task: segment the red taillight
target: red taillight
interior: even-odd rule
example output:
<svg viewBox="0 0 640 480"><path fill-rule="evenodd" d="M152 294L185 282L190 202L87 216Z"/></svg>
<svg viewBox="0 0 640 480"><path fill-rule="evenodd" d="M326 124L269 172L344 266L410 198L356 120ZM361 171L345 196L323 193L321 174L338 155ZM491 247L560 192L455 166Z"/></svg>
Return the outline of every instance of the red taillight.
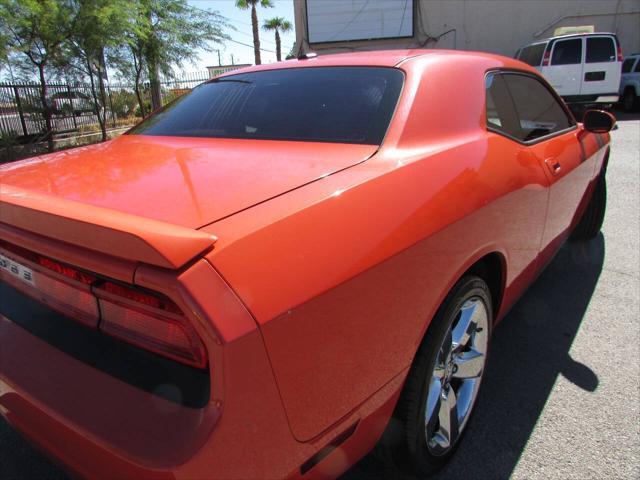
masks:
<svg viewBox="0 0 640 480"><path fill-rule="evenodd" d="M20 271L22 275L16 275L2 270L0 277L5 281L24 293L56 310L93 328L97 327L99 318L97 300L90 290L90 285L96 278L72 267L63 264L29 251L21 247L0 241L0 254L6 255L9 260L13 262L16 269Z"/></svg>
<svg viewBox="0 0 640 480"><path fill-rule="evenodd" d="M0 240L0 254L5 254L18 270L29 274L29 279L22 278L4 269L0 269L0 278L26 294L71 318L140 347L195 367L203 368L207 366L206 350L199 336L180 308L171 300L163 295L104 280L97 276Z"/></svg>
<svg viewBox="0 0 640 480"><path fill-rule="evenodd" d="M549 66L550 62L550 50L546 50L544 53L542 62L542 66Z"/></svg>
<svg viewBox="0 0 640 480"><path fill-rule="evenodd" d="M32 274L32 283L28 284L4 272L0 272L0 278L10 284L15 288L69 317L73 318L88 326L96 328L98 324L99 316L97 300L90 290L89 286L72 280L62 279L34 270Z"/></svg>
<svg viewBox="0 0 640 480"><path fill-rule="evenodd" d="M87 285L91 284L97 279L94 276L87 274L76 269L52 260L46 257L38 256L38 264L54 272Z"/></svg>
<svg viewBox="0 0 640 480"><path fill-rule="evenodd" d="M198 368L206 368L207 360L204 345L188 320L176 304L167 298L110 282L106 282L93 289L99 301L101 315L100 330L136 345Z"/></svg>
<svg viewBox="0 0 640 480"><path fill-rule="evenodd" d="M617 61L621 62L623 61L623 57L622 50L620 44L617 44Z"/></svg>

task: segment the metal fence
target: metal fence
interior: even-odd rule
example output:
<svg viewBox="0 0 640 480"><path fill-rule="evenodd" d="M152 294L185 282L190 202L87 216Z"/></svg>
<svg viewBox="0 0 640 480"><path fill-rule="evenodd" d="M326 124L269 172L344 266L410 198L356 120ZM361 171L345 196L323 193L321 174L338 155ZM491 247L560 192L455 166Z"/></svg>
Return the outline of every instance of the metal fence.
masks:
<svg viewBox="0 0 640 480"><path fill-rule="evenodd" d="M34 141L47 135L44 112L40 96L40 84L18 84L0 83L0 136L13 138L19 143ZM99 130L98 112L100 107L95 103L90 84L47 84L47 101L52 114L52 135L90 132ZM138 99L133 85L127 84L107 83L106 88L106 125L109 129L133 124L142 117ZM208 72L184 73L186 74L161 81L161 100L163 106L211 77ZM140 91L146 114L151 110L151 98L149 82L143 82ZM223 67L214 73L218 74L240 67Z"/></svg>

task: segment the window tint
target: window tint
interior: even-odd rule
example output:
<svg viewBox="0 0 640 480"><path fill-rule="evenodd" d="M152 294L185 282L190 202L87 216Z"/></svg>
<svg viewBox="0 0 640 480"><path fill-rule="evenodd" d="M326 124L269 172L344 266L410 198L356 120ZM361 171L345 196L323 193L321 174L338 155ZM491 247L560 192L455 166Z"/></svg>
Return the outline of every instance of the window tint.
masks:
<svg viewBox="0 0 640 480"><path fill-rule="evenodd" d="M489 129L504 133L511 137L520 138L520 130L516 114L510 94L502 75L495 73L489 73L486 78L486 122Z"/></svg>
<svg viewBox="0 0 640 480"><path fill-rule="evenodd" d="M531 45L522 49L519 54L518 59L532 66L540 66L545 48L547 43L540 43L542 44Z"/></svg>
<svg viewBox="0 0 640 480"><path fill-rule="evenodd" d="M374 144L381 143L391 118L405 77L400 70L389 68L357 67L320 67L273 70L227 76L202 85L175 101L134 128L130 133L147 135L316 141Z"/></svg>
<svg viewBox="0 0 640 480"><path fill-rule="evenodd" d="M553 51L551 62L552 65L558 65L579 64L582 60L582 38L566 40L556 42Z"/></svg>
<svg viewBox="0 0 640 480"><path fill-rule="evenodd" d="M634 73L639 72L640 72L640 58L636 64L634 71Z"/></svg>
<svg viewBox="0 0 640 480"><path fill-rule="evenodd" d="M609 37L587 37L587 44L586 63L611 62L616 61L616 51L613 38Z"/></svg>
<svg viewBox="0 0 640 480"><path fill-rule="evenodd" d="M573 123L567 115L561 105L545 86L538 80L530 76L509 73L504 75L504 79L511 94L519 122L519 139L523 141L530 141L569 128Z"/></svg>
<svg viewBox="0 0 640 480"><path fill-rule="evenodd" d="M622 73L627 73L631 72L631 70L636 59L630 58L624 61L622 65Z"/></svg>

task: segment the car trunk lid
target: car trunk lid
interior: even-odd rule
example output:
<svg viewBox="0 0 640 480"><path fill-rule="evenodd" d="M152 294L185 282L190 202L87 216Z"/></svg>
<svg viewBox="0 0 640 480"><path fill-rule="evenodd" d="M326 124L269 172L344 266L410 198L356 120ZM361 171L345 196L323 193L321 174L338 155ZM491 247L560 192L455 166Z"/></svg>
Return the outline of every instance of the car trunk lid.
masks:
<svg viewBox="0 0 640 480"><path fill-rule="evenodd" d="M197 229L365 160L375 153L378 146L306 142L144 136L126 135L106 143L52 154L5 166L0 169L0 222L23 230L129 260L139 261L168 268L179 268L214 244L216 238Z"/></svg>

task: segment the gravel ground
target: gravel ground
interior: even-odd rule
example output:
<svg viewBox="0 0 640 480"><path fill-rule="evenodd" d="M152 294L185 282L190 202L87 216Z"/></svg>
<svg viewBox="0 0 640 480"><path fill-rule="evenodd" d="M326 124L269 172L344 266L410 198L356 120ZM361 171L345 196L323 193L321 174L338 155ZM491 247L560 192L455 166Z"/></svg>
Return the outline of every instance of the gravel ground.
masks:
<svg viewBox="0 0 640 480"><path fill-rule="evenodd" d="M608 174L608 209L602 236L587 244L567 244L494 333L491 361L474 418L452 462L434 477L438 480L465 479L635 479L640 477L640 117L620 114L618 128L613 134L612 154ZM0 479L66 479L65 474L35 450L0 420ZM372 456L368 456L344 475L341 480L372 480L390 478L390 473Z"/></svg>

